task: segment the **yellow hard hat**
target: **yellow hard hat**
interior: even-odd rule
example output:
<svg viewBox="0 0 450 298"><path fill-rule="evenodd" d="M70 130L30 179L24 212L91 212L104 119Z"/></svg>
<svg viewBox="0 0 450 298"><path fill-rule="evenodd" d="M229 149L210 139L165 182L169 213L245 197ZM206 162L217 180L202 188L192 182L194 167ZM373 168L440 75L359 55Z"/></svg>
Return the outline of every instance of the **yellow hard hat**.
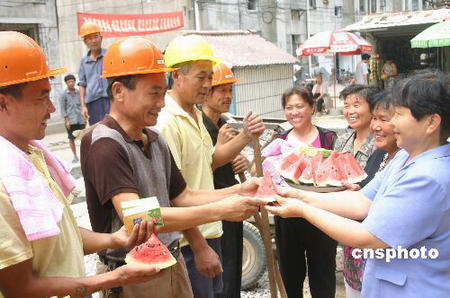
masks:
<svg viewBox="0 0 450 298"><path fill-rule="evenodd" d="M79 34L81 38L83 38L88 35L91 34L96 33L100 33L101 31L99 27L96 24L92 23L86 22L82 24L79 30Z"/></svg>
<svg viewBox="0 0 450 298"><path fill-rule="evenodd" d="M213 62L213 65L220 63L221 59L214 57L212 47L205 39L198 35L190 35L186 36L181 36L177 37L171 41L167 47L164 55L167 67L171 67L177 64L190 61L197 61L204 60Z"/></svg>
<svg viewBox="0 0 450 298"><path fill-rule="evenodd" d="M103 59L103 71L102 76L104 78L131 75L169 72L175 69L166 67L162 53L150 40L142 37L129 37L118 40L109 47Z"/></svg>

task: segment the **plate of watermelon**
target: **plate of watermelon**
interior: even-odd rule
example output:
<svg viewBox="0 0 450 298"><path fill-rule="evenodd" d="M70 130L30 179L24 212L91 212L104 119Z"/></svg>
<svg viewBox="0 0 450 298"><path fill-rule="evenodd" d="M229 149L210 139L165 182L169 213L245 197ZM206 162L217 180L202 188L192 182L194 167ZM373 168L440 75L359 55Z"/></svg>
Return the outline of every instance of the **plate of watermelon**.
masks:
<svg viewBox="0 0 450 298"><path fill-rule="evenodd" d="M320 148L306 147L300 147L300 151L291 153L284 158L279 165L279 173L285 179L287 183L293 187L305 190L309 190L319 192L331 192L340 191L345 189L345 184L350 184L357 183L365 179L367 175L353 156L349 152L341 153Z"/></svg>

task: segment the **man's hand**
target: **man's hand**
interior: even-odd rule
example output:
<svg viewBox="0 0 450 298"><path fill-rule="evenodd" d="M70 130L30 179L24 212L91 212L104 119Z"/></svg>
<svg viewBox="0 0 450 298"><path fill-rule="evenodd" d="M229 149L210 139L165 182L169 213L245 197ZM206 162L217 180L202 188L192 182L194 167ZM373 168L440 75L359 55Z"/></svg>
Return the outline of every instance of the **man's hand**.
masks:
<svg viewBox="0 0 450 298"><path fill-rule="evenodd" d="M292 187L288 186L284 187L277 187L277 192L281 197L298 199L304 201L306 201L307 192L302 190L296 189Z"/></svg>
<svg viewBox="0 0 450 298"><path fill-rule="evenodd" d="M66 129L70 130L68 129L70 129L70 125L71 125L69 120L66 116L65 121L65 125Z"/></svg>
<svg viewBox="0 0 450 298"><path fill-rule="evenodd" d="M241 188L239 194L239 195L248 196L255 196L257 190L261 184L262 182L262 178L256 177L252 177L252 178L241 184Z"/></svg>
<svg viewBox="0 0 450 298"><path fill-rule="evenodd" d="M241 154L239 154L232 162L232 167L235 174L239 174L243 173L247 170L248 170L249 163L247 159Z"/></svg>
<svg viewBox="0 0 450 298"><path fill-rule="evenodd" d="M219 130L219 132L217 138L217 143L220 144L224 144L231 140L237 133L230 125L226 124L224 124Z"/></svg>
<svg viewBox="0 0 450 298"><path fill-rule="evenodd" d="M117 284L123 285L139 283L143 283L158 277L159 269L150 265L142 265L128 264L115 269L114 272L118 274L119 283Z"/></svg>
<svg viewBox="0 0 450 298"><path fill-rule="evenodd" d="M127 232L125 226L123 226L116 232L111 234L113 246L112 248L132 248L143 243L148 240L152 233L157 231L151 221L147 220L135 225L130 235L129 236Z"/></svg>
<svg viewBox="0 0 450 298"><path fill-rule="evenodd" d="M250 138L254 137L258 137L264 132L265 128L265 126L263 122L261 117L259 116L254 112L250 111L245 117L243 120L243 133L244 133L246 137Z"/></svg>
<svg viewBox="0 0 450 298"><path fill-rule="evenodd" d="M83 117L86 121L89 119L88 109L87 109L86 105L81 105L81 113Z"/></svg>
<svg viewBox="0 0 450 298"><path fill-rule="evenodd" d="M237 222L242 221L248 218L258 211L260 207L264 206L268 201L261 199L252 197L236 195L231 197L225 198L218 202L219 205L218 210L221 210L223 212L222 219L228 221L235 221Z"/></svg>
<svg viewBox="0 0 450 298"><path fill-rule="evenodd" d="M209 245L205 245L200 249L194 250L194 255L196 267L197 271L206 277L213 278L223 272L223 271L219 256L216 253Z"/></svg>
<svg viewBox="0 0 450 298"><path fill-rule="evenodd" d="M275 205L271 206L267 205L265 207L267 211L275 215L276 215L280 216L284 218L295 217L303 217L303 210L306 203L303 202L299 200L288 198L284 198L278 197L277 196Z"/></svg>

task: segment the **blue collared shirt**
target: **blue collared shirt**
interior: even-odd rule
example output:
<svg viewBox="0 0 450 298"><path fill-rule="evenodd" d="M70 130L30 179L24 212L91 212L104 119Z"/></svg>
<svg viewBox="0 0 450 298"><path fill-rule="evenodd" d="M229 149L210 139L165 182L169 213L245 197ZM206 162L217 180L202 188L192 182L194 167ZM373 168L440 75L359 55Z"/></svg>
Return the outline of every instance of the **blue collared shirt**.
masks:
<svg viewBox="0 0 450 298"><path fill-rule="evenodd" d="M86 88L85 103L89 103L102 98L108 98L107 91L107 80L101 77L103 66L103 58L106 51L105 49L101 49L101 52L95 61L90 56L90 51L81 59L79 73L78 72L79 80L78 85Z"/></svg>
<svg viewBox="0 0 450 298"><path fill-rule="evenodd" d="M61 110L63 118L67 117L71 125L78 124L84 124L85 122L81 114L80 109L80 97L79 92L76 88L72 91L65 89L61 96Z"/></svg>
<svg viewBox="0 0 450 298"><path fill-rule="evenodd" d="M373 180L362 190L365 195L373 201L367 217L362 224L375 236L393 248L419 249L424 246L427 250L437 249L439 253L437 258L423 258L393 259L389 262L385 259L367 259L363 280L362 297L399 297L403 298L414 297L430 297L437 298L450 296L450 144L446 144L422 153L407 162L409 156L407 152L403 150L398 153L385 170L377 174Z"/></svg>

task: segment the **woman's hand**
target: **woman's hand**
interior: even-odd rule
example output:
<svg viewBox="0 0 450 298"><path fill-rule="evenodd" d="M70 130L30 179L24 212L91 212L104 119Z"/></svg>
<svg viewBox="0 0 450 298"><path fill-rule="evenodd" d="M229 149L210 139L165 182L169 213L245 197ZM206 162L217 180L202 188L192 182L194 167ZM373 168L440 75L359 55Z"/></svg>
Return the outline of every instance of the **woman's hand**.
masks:
<svg viewBox="0 0 450 298"><path fill-rule="evenodd" d="M287 198L277 197L275 204L271 205L266 205L265 207L267 211L275 215L280 216L284 218L297 217L304 217L304 209L307 204L299 200L291 198Z"/></svg>
<svg viewBox="0 0 450 298"><path fill-rule="evenodd" d="M345 186L347 190L354 191L359 191L361 189L360 185L356 184L344 183L344 187Z"/></svg>

